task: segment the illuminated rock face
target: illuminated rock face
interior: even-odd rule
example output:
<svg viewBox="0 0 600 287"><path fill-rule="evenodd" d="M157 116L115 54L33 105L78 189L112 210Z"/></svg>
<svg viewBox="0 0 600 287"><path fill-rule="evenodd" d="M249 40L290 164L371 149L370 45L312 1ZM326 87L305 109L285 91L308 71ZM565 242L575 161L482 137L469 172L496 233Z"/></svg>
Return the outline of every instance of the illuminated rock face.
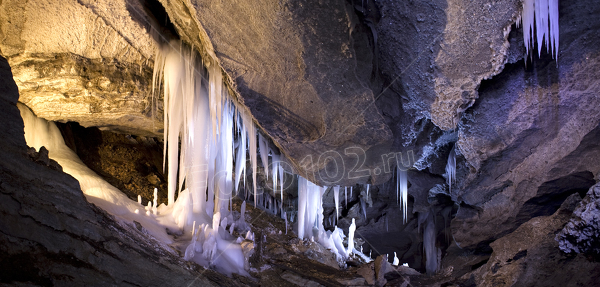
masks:
<svg viewBox="0 0 600 287"><path fill-rule="evenodd" d="M161 102L156 99L153 104L151 93L152 60L155 48L154 41L146 28L152 19L145 13L143 6L125 1L4 1L0 6L0 46L1 54L8 59L20 92L19 100L29 106L38 116L55 121L78 121L81 125L104 127L124 132L145 135L159 135L162 128Z"/></svg>

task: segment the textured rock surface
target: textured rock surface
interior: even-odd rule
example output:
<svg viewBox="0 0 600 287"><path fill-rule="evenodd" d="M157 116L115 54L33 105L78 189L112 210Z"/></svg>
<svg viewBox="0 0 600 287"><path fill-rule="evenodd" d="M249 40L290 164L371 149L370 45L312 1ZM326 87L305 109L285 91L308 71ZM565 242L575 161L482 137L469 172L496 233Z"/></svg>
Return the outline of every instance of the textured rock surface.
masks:
<svg viewBox="0 0 600 287"><path fill-rule="evenodd" d="M525 212L528 203L549 194L562 195L563 199L573 191L585 190L595 183L593 179L600 171L600 127L599 82L596 76L600 70L600 39L595 36L600 30L600 21L594 16L600 8L585 1L561 2L561 19L560 28L561 46L558 65L547 57L536 59L525 68L522 61L507 67L501 75L483 84L479 91L481 97L465 118L459 132L458 150L464 160L459 161L458 176L462 180L451 196L462 205L452 224L454 238L461 247L473 246L494 239L513 230L523 222L519 217L524 214L534 217L543 205Z"/></svg>
<svg viewBox="0 0 600 287"><path fill-rule="evenodd" d="M478 95L477 90L482 79L487 79L501 71L505 63L508 44L506 40L510 27L520 11L520 1L491 2L487 1L420 1L402 2L385 0L371 2L377 7L365 12L374 24L378 42L379 67L391 90L401 97L403 109L412 114L412 121L407 120L404 125L405 132L418 132L415 124L418 119L429 118L438 126L445 130L455 128L462 112L473 104Z"/></svg>
<svg viewBox="0 0 600 287"><path fill-rule="evenodd" d="M154 116L150 94L153 40L148 30L163 29L162 33L177 33L180 38L196 47L207 63L222 65L236 96L249 107L259 124L289 157L297 171L316 182L329 185L340 175L363 168L369 172L340 184L362 182L381 183L392 175L381 163L381 154L413 148L419 171L409 171L409 222L403 225L393 185L371 187L370 195L356 187L339 224L346 229L350 218L357 218L357 236L374 246L375 255L397 251L401 260L418 269L423 263L418 216L435 209L439 246L455 269L444 266L443 275L466 278L456 281L466 285L482 282L509 282L522 274L545 273L551 266L532 262L550 256L568 261L565 270L597 270L581 257L564 256L543 232L556 232L564 220L551 215L570 194L582 194L597 181L600 170L600 111L599 98L600 52L598 6L590 0L562 1L560 9L561 46L558 64L546 56L524 64L520 28L508 32L519 10L520 2L450 1L279 1L252 1L220 2L196 0L124 1L2 1L0 5L0 54L8 56L25 103L46 118L104 127L139 135L158 134L162 128L160 100ZM266 283L355 284L374 283L374 275L357 279L349 275L336 281L326 276L337 274L328 267L314 279L311 274L323 264L301 270L287 256L295 252L273 242L284 238L269 234L264 252L272 252L264 271L256 271ZM459 182L448 193L442 179L447 154L457 140ZM300 242L290 243L316 259L322 250ZM512 240L526 240L528 236L544 243L537 249L527 244L512 244ZM335 211L330 193L325 200L326 221ZM352 145L366 152L358 157L344 151ZM458 213L452 224L452 237L445 226L458 207ZM462 111L473 104L458 124L458 132L440 130L455 128ZM505 61L512 63L490 81L479 82L500 72ZM1 174L16 176L18 172L5 166ZM173 28L159 9L162 4L169 15ZM384 278L402 285L405 279ZM518 280L528 284L533 276ZM430 193L431 187L440 185L438 191ZM465 250L450 244L451 238ZM531 228L529 234L520 225Z"/></svg>
<svg viewBox="0 0 600 287"><path fill-rule="evenodd" d="M575 252L576 253L584 253L599 257L600 255L600 184L595 184L588 192L584 198L579 204L575 210L572 218L556 237L561 250L567 253Z"/></svg>
<svg viewBox="0 0 600 287"><path fill-rule="evenodd" d="M600 263L587 260L584 255L569 256L560 251L557 243L553 237L565 224L576 205L577 201L581 199L577 193L566 200L562 207L553 216L543 216L534 218L525 223L512 233L490 244L494 251L488 262L475 272L476 286L595 286L600 278Z"/></svg>
<svg viewBox="0 0 600 287"><path fill-rule="evenodd" d="M56 121L76 121L85 126L99 126L136 134L159 134L162 129L161 103L157 100L153 103L151 95L152 59L154 52L154 42L148 29L153 19L145 13L144 6L137 1L66 1L44 0L40 1L3 1L0 5L0 53L8 59L20 92L20 100L32 109L37 116Z"/></svg>

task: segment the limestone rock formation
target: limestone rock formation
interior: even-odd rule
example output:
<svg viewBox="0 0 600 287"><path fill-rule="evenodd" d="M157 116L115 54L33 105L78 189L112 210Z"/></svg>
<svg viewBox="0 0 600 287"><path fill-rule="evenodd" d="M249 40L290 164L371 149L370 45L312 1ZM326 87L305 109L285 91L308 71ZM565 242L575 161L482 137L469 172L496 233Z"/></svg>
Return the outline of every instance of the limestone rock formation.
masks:
<svg viewBox="0 0 600 287"><path fill-rule="evenodd" d="M70 1L3 1L0 5L0 50L2 55L8 59L20 92L19 101L30 107L38 116L55 121L76 121L85 126L94 126L143 135L159 135L162 129L162 103L157 97L153 100L151 92L152 62L155 46L149 27L155 20L145 12L145 7L136 1Z"/></svg>
<svg viewBox="0 0 600 287"><path fill-rule="evenodd" d="M488 262L475 272L475 281L478 286L540 286L559 285L566 286L573 285L592 286L597 284L600 274L600 263L590 261L583 255L569 256L559 250L558 244L552 236L566 223L578 200L582 200L578 194L574 194L566 200L561 208L551 216L542 216L534 218L525 223L512 233L490 244L494 251Z"/></svg>

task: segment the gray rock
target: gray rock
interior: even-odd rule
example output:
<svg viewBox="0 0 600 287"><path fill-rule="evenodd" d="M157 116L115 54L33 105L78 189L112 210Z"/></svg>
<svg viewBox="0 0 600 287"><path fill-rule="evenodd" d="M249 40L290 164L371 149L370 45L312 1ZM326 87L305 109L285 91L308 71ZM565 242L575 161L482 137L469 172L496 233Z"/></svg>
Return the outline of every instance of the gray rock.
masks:
<svg viewBox="0 0 600 287"><path fill-rule="evenodd" d="M567 253L586 253L597 257L600 256L600 184L596 184L589 190L587 194L574 211L573 216L563 229L555 236L561 250Z"/></svg>
<svg viewBox="0 0 600 287"><path fill-rule="evenodd" d="M476 270L463 276L463 280L472 277L478 286L595 286L600 278L600 263L588 261L583 255L569 256L560 251L558 244L554 239L554 234L560 230L568 220L573 209L580 198L578 194L572 194L554 215L536 217L523 224L513 232L495 241L491 245L494 251L487 262Z"/></svg>

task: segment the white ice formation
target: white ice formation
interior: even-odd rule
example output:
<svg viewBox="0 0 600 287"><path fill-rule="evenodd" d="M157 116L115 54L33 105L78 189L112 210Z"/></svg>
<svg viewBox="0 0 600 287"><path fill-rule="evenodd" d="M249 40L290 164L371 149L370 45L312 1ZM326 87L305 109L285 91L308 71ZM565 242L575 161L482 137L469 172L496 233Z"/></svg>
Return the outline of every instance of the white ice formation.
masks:
<svg viewBox="0 0 600 287"><path fill-rule="evenodd" d="M541 55L542 44L545 44L547 52L551 54L558 61L559 33L559 7L558 0L523 0L523 9L521 17L523 29L523 38L527 53L530 54L530 50L533 50L536 43L538 55ZM517 19L517 26L519 22Z"/></svg>

